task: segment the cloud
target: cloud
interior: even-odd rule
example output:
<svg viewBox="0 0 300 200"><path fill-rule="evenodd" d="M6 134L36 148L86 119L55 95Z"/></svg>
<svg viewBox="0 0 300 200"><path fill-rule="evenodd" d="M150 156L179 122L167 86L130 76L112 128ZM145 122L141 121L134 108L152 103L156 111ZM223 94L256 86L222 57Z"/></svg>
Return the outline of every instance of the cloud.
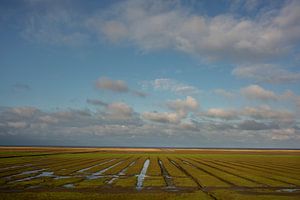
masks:
<svg viewBox="0 0 300 200"><path fill-rule="evenodd" d="M68 46L75 47L87 45L92 44L91 39L91 32L88 32L84 26L85 17L79 14L76 10L75 6L68 1L60 1L55 2L45 1L25 1L26 5L25 10L26 8L27 12L23 12L22 18L18 20L18 24L22 24L21 35L24 38L32 42L58 46Z"/></svg>
<svg viewBox="0 0 300 200"><path fill-rule="evenodd" d="M161 113L155 112L144 112L142 115L142 116L144 119L156 122L163 123L179 123L182 118L182 116L180 116L176 113L169 113L165 112Z"/></svg>
<svg viewBox="0 0 300 200"><path fill-rule="evenodd" d="M241 66L234 69L233 68L232 74L239 78L241 78L253 80L258 82L262 82L275 84L284 83L290 83L299 82L300 80L300 73L296 72L292 72L274 65L268 64L255 64L253 65L245 66Z"/></svg>
<svg viewBox="0 0 300 200"><path fill-rule="evenodd" d="M235 94L233 92L222 89L217 89L213 91L215 92L214 93L218 95L222 96L226 98L231 99L235 97Z"/></svg>
<svg viewBox="0 0 300 200"><path fill-rule="evenodd" d="M190 111L196 111L198 109L199 105L199 102L198 104L197 100L190 96L187 96L185 100L178 99L176 100L168 101L167 103L167 107L172 110L176 111L176 112L185 114Z"/></svg>
<svg viewBox="0 0 300 200"><path fill-rule="evenodd" d="M159 78L161 79L156 79L152 81L150 81L150 85L155 89L157 90L168 91L172 92L176 94L185 95L196 95L200 93L200 90L197 88L193 86L183 83L180 82L176 80L167 78ZM147 82L146 85L148 84Z"/></svg>
<svg viewBox="0 0 300 200"><path fill-rule="evenodd" d="M228 123L234 123L243 120L249 123L252 121L263 123L268 122L268 123L272 122L275 124L285 125L289 125L294 123L296 119L296 117L294 113L290 111L282 109L278 109L270 108L272 107L265 105L261 105L263 106L252 107L246 106L248 107L237 109L231 109L215 108L211 108L206 111L202 111L196 114L198 115L195 115L201 119L209 118L214 119L220 119L228 121ZM231 121L233 120L234 122Z"/></svg>
<svg viewBox="0 0 300 200"><path fill-rule="evenodd" d="M256 100L268 101L273 100L278 100L278 98L274 92L267 90L263 88L258 85L251 85L247 87L241 89L241 94L247 98L249 99Z"/></svg>
<svg viewBox="0 0 300 200"><path fill-rule="evenodd" d="M126 82L122 80L113 80L106 77L101 77L95 82L95 86L97 89L104 90L108 90L119 93L129 93L129 92L134 95L140 97L145 97L147 96L146 93L139 91L134 90L129 88Z"/></svg>
<svg viewBox="0 0 300 200"><path fill-rule="evenodd" d="M43 123L50 124L54 123L58 123L59 121L56 117L49 115L46 115L39 117L39 120Z"/></svg>
<svg viewBox="0 0 300 200"><path fill-rule="evenodd" d="M122 102L114 102L116 103L112 103L107 106L108 115L113 118L118 119L125 119L130 118L132 117L134 113L132 108L128 105Z"/></svg>
<svg viewBox="0 0 300 200"><path fill-rule="evenodd" d="M101 44L103 39L118 43L126 42L143 51L150 51L164 49L172 49L192 55L200 56L202 58L212 60L254 61L259 60L271 60L287 56L294 55L294 51L299 43L300 33L299 14L300 3L296 0L286 1L280 4L281 8L272 7L270 2L266 5L254 0L239 3L238 9L233 9L210 16L197 12L193 12L192 6L180 1L128 0L114 2L109 5L90 8L83 7L69 1L57 2L42 1L33 3L26 2L26 9L18 10L14 13L23 12L22 18L15 14L14 19L19 22L21 33L23 37L34 42L58 45L67 45L74 46L92 44L99 38ZM258 9L254 17L250 16L245 17L236 12L242 9L248 11Z"/></svg>
<svg viewBox="0 0 300 200"><path fill-rule="evenodd" d="M188 113L190 112L194 112L198 110L199 104L196 99L192 98L194 97L187 96L186 99L180 99L172 100L167 102L166 105L169 109L173 111L174 112L145 112L142 114L143 118L151 121L163 123L180 123L182 119L186 118Z"/></svg>
<svg viewBox="0 0 300 200"><path fill-rule="evenodd" d="M24 117L28 118L33 116L35 114L39 112L39 110L37 108L33 107L14 107L7 111L10 112L12 114L16 115L20 117Z"/></svg>
<svg viewBox="0 0 300 200"><path fill-rule="evenodd" d="M237 111L233 110L226 110L219 108L211 108L210 110L209 108L207 112L200 113L200 115L204 115L205 117L216 118L227 120L231 120L240 118L239 117L238 115L239 113Z"/></svg>
<svg viewBox="0 0 300 200"><path fill-rule="evenodd" d="M108 78L104 77L100 77L96 82L95 85L97 89L101 89L108 90L116 92L128 92L129 90L128 86L127 85L124 81L120 80L112 80Z"/></svg>
<svg viewBox="0 0 300 200"><path fill-rule="evenodd" d="M204 120L193 115L183 116L174 110L174 112L145 112L141 114L135 112L133 108L126 104L121 102L113 102L95 112L87 109L67 109L52 111L45 111L33 107L1 108L0 111L0 144L24 144L89 145L105 145L109 144L116 145L134 145L138 144L149 145L184 145L199 145L200 140L201 145L210 146L214 145L219 146L240 144L242 146L247 145L251 146L257 144L261 145L272 144L272 140L277 141L282 145L288 145L292 143L296 146L299 142L299 131L296 127L299 122L295 118L294 114L285 110L277 110L266 106L256 107L247 107L235 112L239 114L239 118L235 120L224 120L220 121L212 119L208 120ZM188 102L187 98L177 102ZM282 122L290 120L287 124Z"/></svg>
<svg viewBox="0 0 300 200"><path fill-rule="evenodd" d="M107 103L97 99L88 99L85 101L89 104L96 106L107 106L108 104Z"/></svg>
<svg viewBox="0 0 300 200"><path fill-rule="evenodd" d="M209 17L189 12L189 9L177 3L164 2L160 1L138 1L132 0L119 3L112 6L108 12L109 19L103 22L99 21L99 25L103 27L101 30L105 37L109 38L113 41L124 39L131 42L143 50L148 51L159 49L173 49L190 54L203 56L210 59L226 59L248 61L270 59L285 55L293 48L299 39L300 31L299 16L298 12L300 5L298 1L289 1L283 5L282 9L278 10L271 10L272 15L259 15L255 18L239 18L233 14L228 13ZM116 34L111 33L116 30ZM110 25L113 21L113 26ZM111 26L106 26L107 23Z"/></svg>
<svg viewBox="0 0 300 200"><path fill-rule="evenodd" d="M276 129L279 129L279 125L277 124L267 124L260 122L258 122L254 120L244 120L246 121L242 121L239 125L238 123L238 128L242 130L254 130L252 131L259 130Z"/></svg>
<svg viewBox="0 0 300 200"><path fill-rule="evenodd" d="M26 128L27 127L27 123L25 122L9 122L7 123L8 127L9 127L17 129Z"/></svg>
<svg viewBox="0 0 300 200"><path fill-rule="evenodd" d="M259 106L257 107L245 107L241 112L243 115L257 119L277 120L281 122L286 122L293 121L295 116L294 115L292 112L285 110L280 110L272 109L271 107L267 106Z"/></svg>
<svg viewBox="0 0 300 200"><path fill-rule="evenodd" d="M295 140L300 139L299 131L297 134L296 129L292 128L287 128L285 129L272 130L272 134L271 139L274 140L282 140L297 139Z"/></svg>

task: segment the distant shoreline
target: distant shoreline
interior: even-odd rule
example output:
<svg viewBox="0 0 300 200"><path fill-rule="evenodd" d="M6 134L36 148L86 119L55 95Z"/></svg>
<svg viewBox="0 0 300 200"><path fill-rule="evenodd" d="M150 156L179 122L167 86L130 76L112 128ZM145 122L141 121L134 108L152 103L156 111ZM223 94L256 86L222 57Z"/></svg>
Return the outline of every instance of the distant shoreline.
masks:
<svg viewBox="0 0 300 200"><path fill-rule="evenodd" d="M265 147L259 148L255 148L247 147L243 148L239 147L159 147L151 146L153 147L133 146L73 146L45 145L0 145L0 148L71 148L88 148L92 149L96 148L101 149L174 149L181 150L179 149L186 150L300 150L300 148L267 148L269 147L263 148Z"/></svg>

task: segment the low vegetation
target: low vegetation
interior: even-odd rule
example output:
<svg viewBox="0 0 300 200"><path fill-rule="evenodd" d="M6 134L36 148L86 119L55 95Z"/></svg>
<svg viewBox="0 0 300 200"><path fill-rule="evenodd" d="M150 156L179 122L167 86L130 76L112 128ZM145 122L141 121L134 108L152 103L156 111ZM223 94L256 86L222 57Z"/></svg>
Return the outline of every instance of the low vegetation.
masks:
<svg viewBox="0 0 300 200"><path fill-rule="evenodd" d="M285 155L284 151L241 151L185 150L181 149L170 151L160 149L151 151L141 149L126 151L126 149L120 150L97 149L47 148L35 148L17 149L10 148L8 152L5 148L0 148L0 199L125 199L209 199L213 200L242 199L272 199L285 200L300 199L300 151L287 151ZM141 174L146 159L150 161L148 168ZM138 176L142 186L137 187L138 183Z"/></svg>

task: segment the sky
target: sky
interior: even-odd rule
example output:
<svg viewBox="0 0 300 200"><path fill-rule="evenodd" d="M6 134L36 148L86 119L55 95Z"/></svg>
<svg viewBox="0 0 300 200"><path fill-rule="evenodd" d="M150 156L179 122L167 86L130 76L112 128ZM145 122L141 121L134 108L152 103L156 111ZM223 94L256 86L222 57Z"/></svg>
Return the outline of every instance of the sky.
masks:
<svg viewBox="0 0 300 200"><path fill-rule="evenodd" d="M0 145L102 146L173 147L280 148L300 148L300 1L294 0L200 0L105 0L101 1L67 0L0 0Z"/></svg>

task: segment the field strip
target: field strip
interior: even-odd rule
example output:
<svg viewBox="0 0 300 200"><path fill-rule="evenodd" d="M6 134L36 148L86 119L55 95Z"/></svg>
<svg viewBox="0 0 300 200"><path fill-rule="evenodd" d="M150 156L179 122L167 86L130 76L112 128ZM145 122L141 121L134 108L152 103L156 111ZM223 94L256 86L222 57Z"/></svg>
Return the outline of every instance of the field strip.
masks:
<svg viewBox="0 0 300 200"><path fill-rule="evenodd" d="M296 178L294 177L296 176L289 174L291 173L284 172L286 173L282 172L278 172L275 170L274 172L274 169L263 169L261 167L255 166L250 166L247 164L236 163L220 161L218 162L228 163L228 164L237 166L242 167L248 168L248 169L260 171L262 173L270 173L270 170L271 170L273 175L275 175L280 178L280 177L283 178L288 178L299 182L300 180L300 179Z"/></svg>
<svg viewBox="0 0 300 200"><path fill-rule="evenodd" d="M248 162L239 161L241 162L236 162L240 164L245 164L251 166L262 168L269 170L277 171L282 173L286 173L287 170L292 170L294 169L281 169L275 164L271 167L272 166L267 166L264 162L263 164L250 162L246 161ZM300 172L298 171L296 171L294 170L294 173L298 173L296 174L300 175Z"/></svg>
<svg viewBox="0 0 300 200"><path fill-rule="evenodd" d="M24 168L15 170L1 173L0 178L4 178L19 174L23 172L28 171L34 170L37 169L31 166L27 166Z"/></svg>
<svg viewBox="0 0 300 200"><path fill-rule="evenodd" d="M205 161L215 165L216 166L221 166L226 168L228 172L229 171L230 171L236 174L237 176L237 173L241 173L244 175L239 175L243 178L246 178L258 184L259 185L263 185L269 187L269 185L259 180L259 176L254 176L256 175L241 172L240 170L233 167L232 166L221 163L218 163L214 161ZM250 178L248 178L244 176L248 176ZM221 171L223 169L222 167Z"/></svg>
<svg viewBox="0 0 300 200"><path fill-rule="evenodd" d="M283 163L267 161L259 161L251 160L247 160L246 162L248 163L257 165L261 165L262 164L269 167L275 167L282 170L295 170L299 172L300 172L300 168L295 166L299 165L300 160L296 162L290 163L284 163L283 165ZM237 162L241 163L245 162L244 160L243 160L241 160Z"/></svg>
<svg viewBox="0 0 300 200"><path fill-rule="evenodd" d="M134 176L140 174L141 171L144 163L145 163L146 159L148 159L147 157L141 156L143 157L138 157L134 165L130 166L127 171L126 174L128 176Z"/></svg>
<svg viewBox="0 0 300 200"><path fill-rule="evenodd" d="M77 159L70 159L64 160L57 162L59 161L53 162L52 160L52 164L50 160L50 164L44 163L39 164L37 167L43 167L43 168L45 167L53 170L57 170L74 165L75 165L84 161L87 161L84 159L79 158Z"/></svg>
<svg viewBox="0 0 300 200"><path fill-rule="evenodd" d="M128 165L117 174L116 177L114 177L108 181L106 182L109 184L111 184L121 176L124 176L129 167L130 167L135 164L137 159L136 159L130 163L128 164L130 165Z"/></svg>
<svg viewBox="0 0 300 200"><path fill-rule="evenodd" d="M164 166L163 162L159 159L158 158L158 162L160 167L161 173L163 176L165 182L168 188L169 187L174 188L175 186L172 180L172 178L169 174L165 167Z"/></svg>
<svg viewBox="0 0 300 200"><path fill-rule="evenodd" d="M35 176L23 178L24 179L19 179L13 182L19 182L26 181L38 178L45 177L52 177L54 173L52 172L43 172L40 174Z"/></svg>
<svg viewBox="0 0 300 200"><path fill-rule="evenodd" d="M1 169L0 174L2 173L6 173L11 171L15 171L19 169L22 169L24 167L31 167L34 165L30 163L27 163L29 164L14 166L12 166L4 168Z"/></svg>
<svg viewBox="0 0 300 200"><path fill-rule="evenodd" d="M33 163L33 160L23 160L22 162L18 160L18 161L6 163L5 163L4 168L2 164L2 167L0 169L0 173L3 172L5 168L9 169L4 171L6 171L11 170L8 168L13 168L14 166L19 167L20 167L20 168L25 166L26 165L33 165L34 161Z"/></svg>
<svg viewBox="0 0 300 200"><path fill-rule="evenodd" d="M113 159L111 159L107 161L103 162L90 166L86 168L81 169L75 172L82 173L94 167L102 165L113 161L117 159L115 158Z"/></svg>
<svg viewBox="0 0 300 200"><path fill-rule="evenodd" d="M185 158L191 160L192 160L201 164L212 168L228 174L235 176L241 179L244 179L248 181L257 184L255 185L260 185L269 186L261 182L259 182L250 178L248 178L239 174L233 170L228 170L215 166L202 162L198 160L196 160L189 158Z"/></svg>
<svg viewBox="0 0 300 200"><path fill-rule="evenodd" d="M115 175L119 173L119 172L135 160L136 162L137 158L133 156L125 159L123 160L125 161L120 164L106 171L103 175Z"/></svg>
<svg viewBox="0 0 300 200"><path fill-rule="evenodd" d="M158 158L157 156L153 157L155 156L150 156L150 164L147 171L147 175L150 176L159 176L163 175L161 174L161 170L158 162Z"/></svg>
<svg viewBox="0 0 300 200"><path fill-rule="evenodd" d="M101 150L97 150L95 151L85 151L81 152L83 151L77 152L63 152L47 153L32 154L30 155L17 155L7 156L3 156L1 157L0 155L0 159L14 158L27 157L31 157L46 156L58 155L69 154L79 154L94 153L101 152Z"/></svg>
<svg viewBox="0 0 300 200"><path fill-rule="evenodd" d="M168 159L173 165L179 169L185 174L186 174L186 176L190 178L197 184L198 188L211 198L215 200L217 200L217 199L214 195L209 192L205 190L204 189L204 188L194 176L192 175L181 166L173 160L172 161L169 157Z"/></svg>
<svg viewBox="0 0 300 200"><path fill-rule="evenodd" d="M198 169L199 170L200 170L211 176L212 176L223 182L227 183L227 184L232 186L236 186L236 184L223 178L222 177L211 172L206 169L204 169L204 168L194 164L195 163L191 163L194 161L189 161L189 162L185 160L180 159L183 163L191 166Z"/></svg>
<svg viewBox="0 0 300 200"><path fill-rule="evenodd" d="M276 169L285 171L288 170L292 170L300 174L300 168L294 167L290 165L299 165L300 162L299 160L299 163L297 163L286 165L280 165L279 163L275 163L263 162L263 167L264 166L269 167L276 167ZM249 163L255 165L261 165L262 163L258 162L250 161L246 161ZM244 161L240 161L239 163L244 163Z"/></svg>
<svg viewBox="0 0 300 200"><path fill-rule="evenodd" d="M122 163L123 162L125 161L123 160L120 161L110 166L99 171L93 173L93 174L86 176L87 179L91 180L101 177L99 176L108 170Z"/></svg>
<svg viewBox="0 0 300 200"><path fill-rule="evenodd" d="M147 158L143 165L143 167L140 173L137 177L137 181L136 188L137 190L141 190L143 187L143 182L145 178L147 172L148 166L149 168L150 160L148 159Z"/></svg>
<svg viewBox="0 0 300 200"><path fill-rule="evenodd" d="M237 165L234 163L229 163L229 164L227 163L229 166L230 167L234 168L238 170L243 171L247 173L255 175L263 178L269 180L273 181L272 186L275 182L276 183L278 184L279 182L282 183L289 185L295 185L295 184L278 179L270 177L271 176L266 176L265 173L261 172L258 171L258 170L250 168L246 166L243 166ZM223 161L218 161L224 164L227 164ZM267 173L269 174L273 172L268 171ZM268 185L272 184L268 181L269 182Z"/></svg>
<svg viewBox="0 0 300 200"><path fill-rule="evenodd" d="M171 177L175 177L179 178L180 177L182 178L187 177L185 173L180 169L173 164L171 163L169 159L164 157L160 157L160 160L164 163L164 167L165 167L168 173Z"/></svg>
<svg viewBox="0 0 300 200"><path fill-rule="evenodd" d="M72 165L67 165L61 166L57 168L56 168L52 170L56 170L56 173L61 175L65 175L69 173L69 174L74 173L79 170L83 168L87 167L96 163L99 163L99 161L102 161L107 159L85 159L81 161L80 162L71 164Z"/></svg>

